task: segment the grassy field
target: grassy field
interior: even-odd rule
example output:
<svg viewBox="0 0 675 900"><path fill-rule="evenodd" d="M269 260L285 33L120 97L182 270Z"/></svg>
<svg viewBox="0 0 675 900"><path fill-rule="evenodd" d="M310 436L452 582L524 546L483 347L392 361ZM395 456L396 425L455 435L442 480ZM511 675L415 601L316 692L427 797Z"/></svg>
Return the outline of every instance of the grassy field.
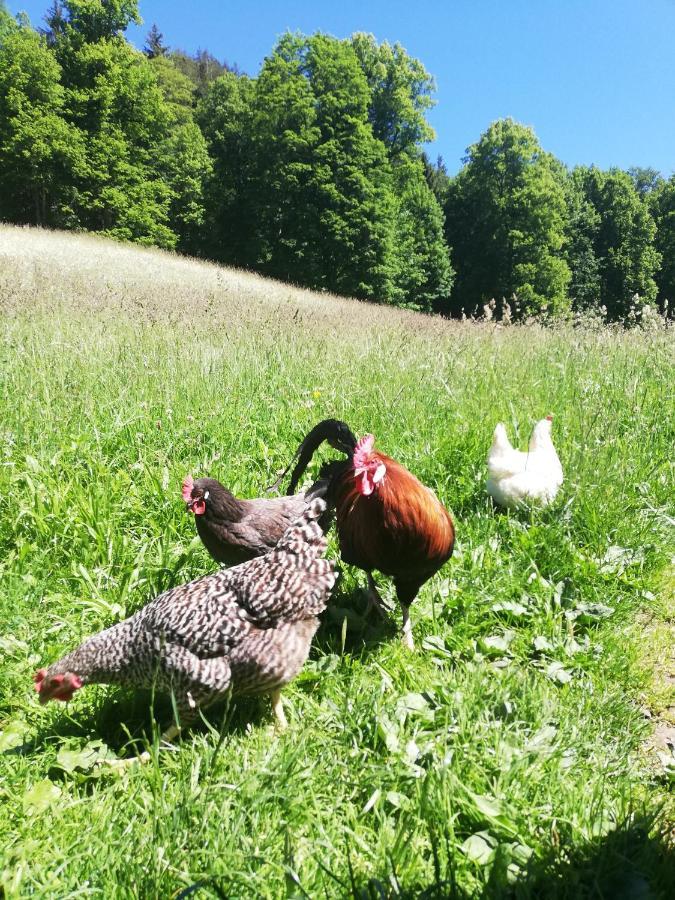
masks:
<svg viewBox="0 0 675 900"><path fill-rule="evenodd" d="M675 879L671 764L664 741L675 715L672 616L674 365L672 331L513 327L448 322L319 295L177 257L88 238L0 228L0 391L0 896L11 897L612 897L666 897ZM104 687L88 687L68 705L39 706L30 681L34 670L145 603L158 591L213 569L180 498L184 474L216 476L242 497L260 495L311 425L328 414L343 418L359 433L374 431L381 449L398 458L435 489L456 518L458 541L454 558L424 589L412 609L417 651L403 649L396 630L363 618L362 572L346 571L302 674L285 692L289 731L275 734L268 701L240 701L209 713L207 721L152 764L119 774L93 765L104 754L128 755L156 740L169 706L139 693ZM567 480L557 503L546 511L506 515L495 512L485 494L485 460L495 422L504 419L523 445L535 420L550 412Z"/></svg>

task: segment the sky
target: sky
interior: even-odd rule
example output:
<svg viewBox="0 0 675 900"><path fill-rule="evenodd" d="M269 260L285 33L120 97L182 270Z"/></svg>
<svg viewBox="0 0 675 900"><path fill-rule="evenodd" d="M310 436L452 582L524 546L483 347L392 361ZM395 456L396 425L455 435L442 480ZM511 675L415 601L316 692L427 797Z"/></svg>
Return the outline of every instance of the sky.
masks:
<svg viewBox="0 0 675 900"><path fill-rule="evenodd" d="M322 31L343 39L356 31L372 32L379 41L399 42L410 54L420 59L437 81L436 105L428 116L438 138L425 149L433 158L442 155L451 175L460 168L466 150L494 120L508 116L533 127L544 149L569 165L595 164L602 168L640 166L656 168L668 177L675 169L675 0L396 0L299 0L295 2L204 0L140 0L143 26L130 28L126 36L140 49L151 23L156 23L169 46L192 52L201 48L254 76L278 37L287 30L309 33ZM7 0L10 12L27 11L33 25L40 25L51 0Z"/></svg>

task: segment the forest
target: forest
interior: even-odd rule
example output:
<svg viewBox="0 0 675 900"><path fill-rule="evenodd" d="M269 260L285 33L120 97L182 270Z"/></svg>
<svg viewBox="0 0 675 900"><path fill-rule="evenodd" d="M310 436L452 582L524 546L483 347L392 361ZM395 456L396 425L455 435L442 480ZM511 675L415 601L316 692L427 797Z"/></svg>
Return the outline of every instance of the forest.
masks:
<svg viewBox="0 0 675 900"><path fill-rule="evenodd" d="M192 54L167 46L157 25L151 27L142 53L124 37L128 24L141 22L137 0L55 0L37 29L21 15L14 19L0 0L0 222L91 232L213 260L314 289L455 317L481 315L508 321L563 318L579 311L626 323L655 308L667 315L675 297L675 175L644 168L602 170L594 166L569 167L542 148L532 128L507 118L492 123L467 150L460 172L450 177L441 158L431 161L423 147L435 136L425 116L434 102L434 77L402 47L359 32L344 41L323 33L283 35L253 77L203 51Z"/></svg>

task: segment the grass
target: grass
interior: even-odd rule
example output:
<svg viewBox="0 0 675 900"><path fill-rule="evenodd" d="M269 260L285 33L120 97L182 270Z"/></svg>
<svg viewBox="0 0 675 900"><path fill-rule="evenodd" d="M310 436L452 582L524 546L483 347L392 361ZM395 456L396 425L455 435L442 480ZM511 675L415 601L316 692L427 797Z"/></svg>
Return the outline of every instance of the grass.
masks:
<svg viewBox="0 0 675 900"><path fill-rule="evenodd" d="M664 667L664 634L672 620L673 332L493 326L453 323L311 293L162 253L87 238L0 227L0 301L2 305L0 459L0 891L8 897L666 897L675 877L670 768L643 749L660 716L675 704ZM88 635L137 609L160 590L213 569L179 497L184 474L211 474L245 497L261 494L311 425L328 414L343 418L359 433L374 431L380 446L431 484L456 517L458 544L453 559L423 590L412 611L418 651L407 653L393 630L362 619L361 573L347 570L300 677L285 692L290 729L277 737L267 701L243 701L210 712L203 724L151 765L119 775L92 766L99 756L156 744L169 707L142 694L104 687L90 687L67 706L38 707L30 676ZM550 412L567 480L553 509L513 514L497 514L486 497L484 462L495 422L504 419L523 445L535 420ZM662 679L646 661L658 657Z"/></svg>

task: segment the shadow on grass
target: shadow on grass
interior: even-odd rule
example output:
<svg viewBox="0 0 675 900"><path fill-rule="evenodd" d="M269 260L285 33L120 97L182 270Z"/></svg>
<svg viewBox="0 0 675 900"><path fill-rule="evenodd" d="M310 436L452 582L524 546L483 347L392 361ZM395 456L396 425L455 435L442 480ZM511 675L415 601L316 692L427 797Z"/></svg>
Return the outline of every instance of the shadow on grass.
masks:
<svg viewBox="0 0 675 900"><path fill-rule="evenodd" d="M562 846L545 858L532 861L524 871L514 877L508 870L508 859L495 858L485 887L469 890L457 884L452 863L441 866L436 853L436 876L433 883L392 886L396 876L381 880L372 878L363 883L352 881L345 895L357 900L394 900L466 900L470 897L485 900L605 900L666 900L672 897L675 884L675 827L660 816L644 814L626 820L608 834L572 847Z"/></svg>
<svg viewBox="0 0 675 900"><path fill-rule="evenodd" d="M144 689L132 690L113 687L94 710L62 714L50 723L49 727L40 730L33 740L8 752L32 755L47 743L72 738L88 740L100 739L120 757L132 756L143 751L166 729L173 719L172 701L168 695L153 695L152 691ZM182 740L189 740L191 734L203 732L209 727L222 735L241 735L251 727L260 727L271 721L269 702L264 695L249 697L225 698L202 712L200 718L186 726Z"/></svg>

